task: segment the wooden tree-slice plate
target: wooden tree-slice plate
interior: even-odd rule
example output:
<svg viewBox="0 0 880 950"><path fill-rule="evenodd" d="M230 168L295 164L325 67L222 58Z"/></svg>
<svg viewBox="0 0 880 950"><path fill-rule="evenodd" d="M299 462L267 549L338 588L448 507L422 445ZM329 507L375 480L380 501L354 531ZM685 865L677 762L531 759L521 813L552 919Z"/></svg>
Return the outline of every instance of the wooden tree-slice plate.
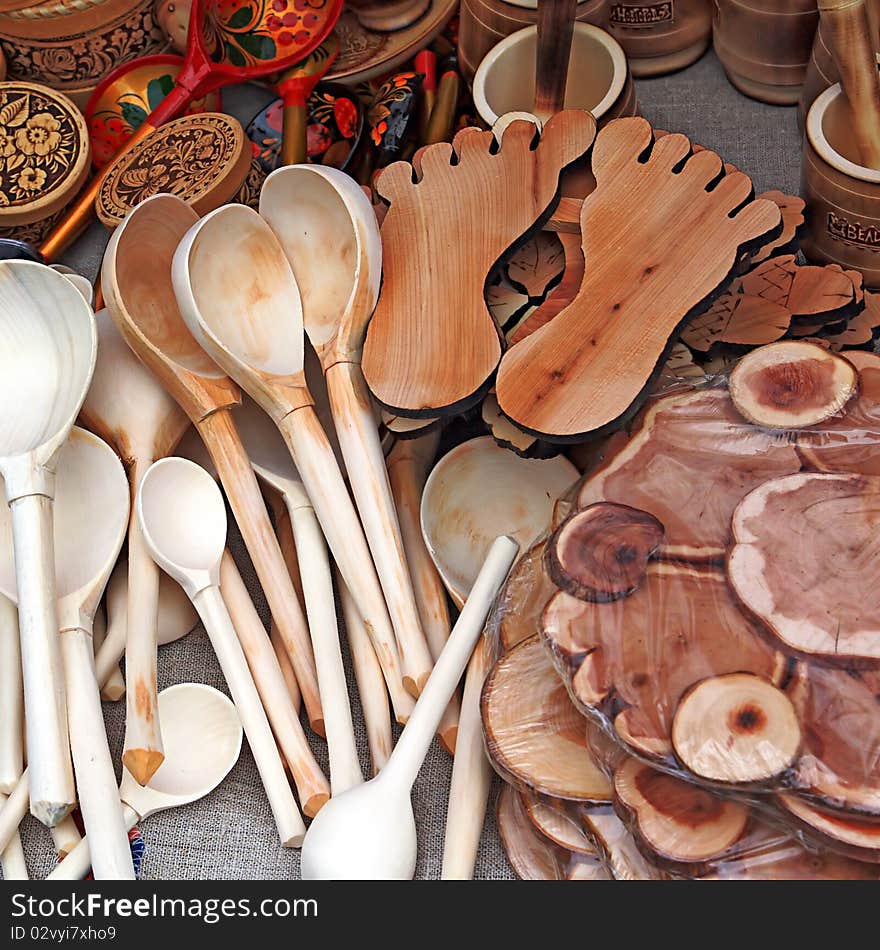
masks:
<svg viewBox="0 0 880 950"><path fill-rule="evenodd" d="M484 287L489 274L501 256L535 227L555 199L562 170L589 149L595 133L595 122L588 112L568 111L557 114L545 125L536 148L532 148L536 127L529 121L514 121L507 126L496 152L494 133L466 130L457 135L452 146L444 142L422 149L419 156L420 180L414 183L414 167L401 161L390 166L378 177L376 188L391 205L381 228L385 267L381 295L368 329L362 365L370 388L382 406L413 417L454 414L475 404L485 392L501 356L501 338L484 301Z"/></svg>
<svg viewBox="0 0 880 950"><path fill-rule="evenodd" d="M487 289L485 297L487 307L492 318L499 327L506 328L517 323L524 313L528 311L532 305L530 298L525 294L505 281L493 284Z"/></svg>
<svg viewBox="0 0 880 950"><path fill-rule="evenodd" d="M548 231L538 231L526 241L518 246L507 259L505 270L508 279L513 286L519 289L530 298L543 298L549 289L559 281L565 268L565 256L564 247L558 235Z"/></svg>
<svg viewBox="0 0 880 950"><path fill-rule="evenodd" d="M508 861L518 877L523 880L564 880L565 852L539 834L530 820L518 792L509 785L504 785L499 795L496 811L496 819L499 833Z"/></svg>
<svg viewBox="0 0 880 950"><path fill-rule="evenodd" d="M552 805L530 792L520 791L522 802L529 819L540 834L566 851L597 857L597 850L592 841L585 834L581 825L565 811L564 803Z"/></svg>
<svg viewBox="0 0 880 950"><path fill-rule="evenodd" d="M771 480L749 494L738 506L732 522L735 543L730 553L727 570L730 583L743 604L792 652L848 662L880 659L880 477L805 473Z"/></svg>
<svg viewBox="0 0 880 950"><path fill-rule="evenodd" d="M597 809L581 809L581 818L587 833L596 844L613 879L621 881L662 880L667 876L641 853L634 839L611 806Z"/></svg>
<svg viewBox="0 0 880 950"><path fill-rule="evenodd" d="M880 864L880 823L844 817L820 810L793 793L779 793L774 796L775 802L782 810L787 820L792 820L811 838L821 845L837 853L862 861Z"/></svg>
<svg viewBox="0 0 880 950"><path fill-rule="evenodd" d="M598 188L582 203L581 228L586 270L578 295L561 314L506 352L499 368L496 389L502 410L519 425L552 441L571 440L608 431L622 424L636 412L657 375L665 353L692 312L726 282L742 248L776 235L782 225L779 208L769 200L752 200L752 182L741 172L723 175L722 159L708 150L691 155L691 143L684 135L667 135L655 142L650 125L641 118L613 120L598 134L591 158Z"/></svg>
<svg viewBox="0 0 880 950"><path fill-rule="evenodd" d="M607 881L612 879L600 858L583 854L573 853L570 858L566 872L566 880L573 881Z"/></svg>
<svg viewBox="0 0 880 950"><path fill-rule="evenodd" d="M488 754L493 764L502 776L520 788L563 800L600 803L611 801L611 784L596 764L586 744L583 718L574 706L538 636L519 644L498 660L486 680L481 697L481 712Z"/></svg>
<svg viewBox="0 0 880 950"><path fill-rule="evenodd" d="M555 591L554 586L544 571L543 564L545 546L543 542L529 549L518 561L510 573L500 596L494 617L499 643L503 651L509 651L518 644L540 633L541 616L545 605Z"/></svg>
<svg viewBox="0 0 880 950"><path fill-rule="evenodd" d="M709 560L723 560L730 536L730 520L737 505L747 493L768 479L801 470L801 460L789 441L747 424L735 410L725 389L715 388L666 397L645 408L630 439L622 443L581 487L576 503L581 507L605 500L649 512L663 524L666 533L661 556Z"/></svg>
<svg viewBox="0 0 880 950"><path fill-rule="evenodd" d="M583 602L559 591L547 605L542 620L542 633L568 671L573 697L588 711L593 710L607 722L612 717L617 738L641 756L658 759L678 772L679 766L672 756L671 730L680 699L693 685L708 677L747 670L777 683L785 669L785 659L773 648L760 630L742 611L730 591L723 573L716 569L651 561L639 589L626 599L604 604Z"/></svg>

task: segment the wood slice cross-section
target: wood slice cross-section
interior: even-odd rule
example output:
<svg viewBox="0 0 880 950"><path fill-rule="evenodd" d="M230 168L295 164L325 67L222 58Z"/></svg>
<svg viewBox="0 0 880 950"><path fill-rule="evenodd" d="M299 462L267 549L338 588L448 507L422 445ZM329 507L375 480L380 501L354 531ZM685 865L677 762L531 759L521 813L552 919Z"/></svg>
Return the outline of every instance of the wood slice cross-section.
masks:
<svg viewBox="0 0 880 950"><path fill-rule="evenodd" d="M367 334L362 367L373 394L383 406L409 416L453 414L478 402L501 358L501 337L484 301L484 286L488 275L502 255L534 229L556 199L560 172L589 149L595 134L595 122L589 113L571 110L556 115L545 125L536 148L532 146L536 127L529 121L515 121L508 125L496 151L494 134L470 129L459 133L452 144L438 143L420 151L421 180L414 182L412 165L400 162L390 166L378 177L377 190L391 205L382 227L384 278L380 297Z"/></svg>
<svg viewBox="0 0 880 950"><path fill-rule="evenodd" d="M512 786L504 785L499 795L496 812L496 819L499 833L508 861L518 877L523 880L564 880L564 866L566 862L566 852L542 836L536 829L530 820L520 796Z"/></svg>
<svg viewBox="0 0 880 950"><path fill-rule="evenodd" d="M573 697L585 708L612 718L617 738L640 755L673 763L671 733L673 720L681 697L695 684L707 678L746 670L777 683L785 668L785 658L774 650L761 630L743 612L728 587L723 573L717 569L650 561L642 584L630 597L609 604L586 603L560 591L547 603L542 620L543 634L569 672Z"/></svg>
<svg viewBox="0 0 880 950"><path fill-rule="evenodd" d="M584 719L574 706L539 637L536 636L519 644L499 659L487 677L482 693L481 710L487 749L490 759L501 774L519 787L564 800L587 802L608 802L612 799L610 781L597 765L586 744Z"/></svg>
<svg viewBox="0 0 880 950"><path fill-rule="evenodd" d="M805 831L806 835L828 849L861 861L880 863L880 823L841 816L820 810L792 793L779 793L773 798L789 821L793 820L797 827Z"/></svg>
<svg viewBox="0 0 880 950"><path fill-rule="evenodd" d="M576 502L581 508L602 501L626 505L648 512L662 523L666 533L660 556L705 560L723 560L729 542L731 517L737 505L748 492L771 478L800 471L802 463L794 447L785 439L747 424L733 407L726 389L715 388L662 398L644 409L631 436L583 483Z"/></svg>
<svg viewBox="0 0 880 950"><path fill-rule="evenodd" d="M546 838L569 852L597 856L596 847L584 832L582 825L566 811L566 802L551 803L529 792L520 792L524 808L535 829Z"/></svg>
<svg viewBox="0 0 880 950"><path fill-rule="evenodd" d="M521 290L531 298L542 298L546 293L561 277L565 266L565 258L564 247L558 235L549 231L539 231L527 241L520 245L507 260L506 267L507 278L513 286Z"/></svg>
<svg viewBox="0 0 880 950"><path fill-rule="evenodd" d="M554 441L569 441L611 430L629 419L646 396L667 351L693 310L725 283L742 249L781 229L779 206L768 200L752 200L752 182L742 173L723 174L722 160L710 150L691 154L690 140L675 133L654 141L650 125L641 118L612 120L597 136L591 161L598 188L582 203L581 228L586 270L578 295L562 313L504 354L495 387L502 410L521 426Z"/></svg>
<svg viewBox="0 0 880 950"><path fill-rule="evenodd" d="M818 424L838 413L857 392L857 371L849 361L821 347L807 341L783 341L759 349L745 356L732 371L729 380L730 396L737 409L745 419L759 426L777 429L799 429Z"/></svg>
<svg viewBox="0 0 880 950"><path fill-rule="evenodd" d="M500 595L495 615L499 644L506 652L522 642L540 633L541 616L545 605L556 589L543 569L545 543L539 543L522 555L510 573Z"/></svg>
<svg viewBox="0 0 880 950"><path fill-rule="evenodd" d="M790 651L844 661L880 661L880 476L804 473L771 480L749 494L737 508L732 523L735 544L730 553L727 570L730 582L739 599Z"/></svg>

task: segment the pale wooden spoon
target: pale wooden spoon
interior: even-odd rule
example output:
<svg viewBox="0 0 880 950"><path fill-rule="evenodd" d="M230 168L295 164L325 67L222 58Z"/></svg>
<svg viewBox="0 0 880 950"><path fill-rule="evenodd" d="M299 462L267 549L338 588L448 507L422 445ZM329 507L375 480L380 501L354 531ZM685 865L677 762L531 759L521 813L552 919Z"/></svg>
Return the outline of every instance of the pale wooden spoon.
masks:
<svg viewBox="0 0 880 950"><path fill-rule="evenodd" d="M118 798L116 780L102 713L99 684L95 678L91 624L125 537L129 516L129 492L124 470L114 451L96 435L75 427L58 455L54 526L54 557L57 582L59 628L72 753L80 810L95 847L95 877L102 880L134 879L131 855ZM0 590L8 597L15 597L15 572L8 553L13 526L8 512L0 510Z"/></svg>
<svg viewBox="0 0 880 950"><path fill-rule="evenodd" d="M92 383L80 413L82 424L105 440L117 451L127 470L133 498L144 472L154 461L171 453L189 425L186 414L168 394L150 370L136 357L117 330L108 311L103 309L96 314L98 337L98 356ZM137 527L136 518L132 516L128 540L128 617L126 629L126 675L128 680L125 739L123 761L135 778L144 785L162 762L162 747L158 718L155 714L157 695L157 640L159 571L147 552Z"/></svg>
<svg viewBox="0 0 880 950"><path fill-rule="evenodd" d="M40 264L23 261L0 261L0 348L4 361L0 382L0 465L13 525L27 730L27 758L31 766L30 797L32 814L49 827L65 816L75 802L58 631L52 540L55 455L68 436L88 388L96 359L96 331L92 310L68 279Z"/></svg>
<svg viewBox="0 0 880 950"><path fill-rule="evenodd" d="M120 792L127 828L158 812L187 805L209 794L223 781L238 759L242 740L242 728L236 708L230 700L216 689L203 684L183 683L165 689L159 695L158 708L165 748L165 760L146 787L142 786L124 769ZM87 836L48 876L47 880L75 880L85 877L91 865L90 841Z"/></svg>
<svg viewBox="0 0 880 950"><path fill-rule="evenodd" d="M101 697L103 701L116 702L125 695L125 681L118 663L110 664L109 673L102 683L97 674L97 660L102 646L106 638L107 628L106 612L102 603L94 616L92 636L95 653L96 669L96 677L101 685Z"/></svg>
<svg viewBox="0 0 880 950"><path fill-rule="evenodd" d="M482 437L460 444L439 461L427 479L421 502L421 523L425 543L456 605L463 604L494 536L505 532L525 549L548 527L556 499L578 478L578 470L566 459L526 460L497 445L492 437ZM467 669L450 791L441 877L445 879L468 879L472 878L491 780L491 768L485 755L479 706L480 694L490 663L490 645L484 639L474 651Z"/></svg>
<svg viewBox="0 0 880 950"><path fill-rule="evenodd" d="M301 844L305 827L287 781L277 746L235 630L220 591L220 564L225 548L227 531L226 510L222 494L211 476L196 464L180 458L168 458L154 463L145 475L136 498L136 510L148 549L158 565L178 581L191 599L205 627L236 705L271 806L282 845L295 848Z"/></svg>
<svg viewBox="0 0 880 950"><path fill-rule="evenodd" d="M112 235L102 265L102 282L108 308L124 339L190 417L210 453L274 617L293 663L313 730L323 735L323 719L313 655L306 622L294 591L258 485L230 412L241 401L238 388L200 347L180 316L171 281L171 263L177 244L198 217L187 204L172 195L158 194L138 205Z"/></svg>
<svg viewBox="0 0 880 950"><path fill-rule="evenodd" d="M340 646L331 568L325 541L313 508L291 457L277 428L266 414L248 397L234 413L246 449L258 478L280 494L288 511L293 531L320 688L329 756L332 792L336 795L363 780L356 748L347 685Z"/></svg>
<svg viewBox="0 0 880 950"><path fill-rule="evenodd" d="M0 595L0 795L9 795L15 787L23 771L24 705L17 607L14 602L5 596Z"/></svg>
<svg viewBox="0 0 880 950"><path fill-rule="evenodd" d="M302 164L279 168L268 177L261 192L260 212L275 234L291 266L300 291L304 328L323 365L334 422L357 506L383 590L400 652L404 677L420 690L435 660L425 636L411 579L370 395L360 364L366 329L378 299L382 270L382 243L373 206L358 184L348 175L332 167Z"/></svg>
<svg viewBox="0 0 880 950"><path fill-rule="evenodd" d="M274 420L291 451L330 548L373 636L377 654L381 656L396 714L401 714L397 700L403 682L412 692L417 684L400 676L398 648L364 533L325 433L316 416L304 373L304 338L297 286L286 257L270 228L256 212L242 205L229 205L216 210L192 226L178 247L173 264L174 285L180 310L194 336L214 359L239 383Z"/></svg>

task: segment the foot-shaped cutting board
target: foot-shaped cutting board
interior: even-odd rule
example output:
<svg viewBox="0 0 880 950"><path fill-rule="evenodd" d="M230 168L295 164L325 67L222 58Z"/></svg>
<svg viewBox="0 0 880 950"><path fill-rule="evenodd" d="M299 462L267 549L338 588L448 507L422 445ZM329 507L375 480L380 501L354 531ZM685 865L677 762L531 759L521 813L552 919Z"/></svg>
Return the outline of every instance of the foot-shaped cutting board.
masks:
<svg viewBox="0 0 880 950"><path fill-rule="evenodd" d="M377 180L378 191L391 205L382 226L384 276L381 294L367 333L362 368L372 393L384 407L406 417L429 417L461 411L478 402L497 367L502 351L500 333L484 302L484 286L489 273L502 255L522 240L549 213L557 195L560 172L589 149L595 135L595 122L588 112L570 110L558 114L546 124L536 147L534 123L520 120L509 123L497 148L493 133L467 129L457 135L452 145L443 142L420 151L416 164L421 178L415 183L412 166L402 162L389 166Z"/></svg>
<svg viewBox="0 0 880 950"><path fill-rule="evenodd" d="M780 209L771 200L754 200L751 180L739 171L725 174L720 156L707 150L693 153L687 137L672 133L654 141L651 126L640 117L612 121L597 137L591 160L598 187L584 202L580 216L586 270L579 292L570 305L547 324L505 352L495 385L501 410L520 426L551 441L571 441L610 430L626 421L643 401L668 349L694 309L727 281L742 247L763 242L781 227Z"/></svg>

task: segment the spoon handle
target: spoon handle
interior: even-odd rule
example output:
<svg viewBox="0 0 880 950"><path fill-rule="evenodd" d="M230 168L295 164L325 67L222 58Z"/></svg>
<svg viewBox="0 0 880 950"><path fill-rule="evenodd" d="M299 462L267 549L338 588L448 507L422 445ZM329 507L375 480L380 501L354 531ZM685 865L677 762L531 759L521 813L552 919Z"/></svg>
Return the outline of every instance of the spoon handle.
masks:
<svg viewBox="0 0 880 950"><path fill-rule="evenodd" d="M2 869L4 881L19 880L28 880L29 876L21 841L17 828L13 832L8 844L0 852L0 865ZM0 808L5 804L6 796L0 792Z"/></svg>
<svg viewBox="0 0 880 950"><path fill-rule="evenodd" d="M23 690L17 609L13 603L5 597L0 596L0 793L7 795L13 791L23 769Z"/></svg>
<svg viewBox="0 0 880 950"><path fill-rule="evenodd" d="M295 507L292 502L289 513L299 559L303 588L321 692L330 765L331 788L334 796L363 781L356 747L347 685L341 652L330 562L325 540L312 506Z"/></svg>
<svg viewBox="0 0 880 950"><path fill-rule="evenodd" d="M32 815L48 826L52 826L68 813L76 800L69 746L67 715L57 617L53 529L53 501L45 495L26 495L11 502L11 511L15 557L26 720L27 759L30 764L29 788Z"/></svg>
<svg viewBox="0 0 880 950"><path fill-rule="evenodd" d="M538 0L536 78L534 112L543 122L564 108L564 103L574 21L576 14L577 0Z"/></svg>
<svg viewBox="0 0 880 950"><path fill-rule="evenodd" d="M4 850L13 838L28 811L29 779L29 771L27 767L22 773L17 782L0 808L0 851Z"/></svg>
<svg viewBox="0 0 880 950"><path fill-rule="evenodd" d="M194 605L206 629L238 712L270 804L283 847L300 847L305 833L305 826L289 786L275 740L236 633L219 588L215 586L206 588L193 597Z"/></svg>
<svg viewBox="0 0 880 950"><path fill-rule="evenodd" d="M60 860L70 853L83 838L72 816L68 815L49 831L57 854Z"/></svg>
<svg viewBox="0 0 880 950"><path fill-rule="evenodd" d="M230 411L223 409L212 413L198 423L197 427L214 463L269 605L273 617L288 649L312 728L323 735L323 715L312 647L306 621L303 615L251 464L239 435Z"/></svg>
<svg viewBox="0 0 880 950"><path fill-rule="evenodd" d="M46 878L46 880L81 880L90 872L92 862L89 837L85 835L72 851L67 854ZM121 802L123 819L127 831L134 827L140 819L137 813L128 804Z"/></svg>
<svg viewBox="0 0 880 950"><path fill-rule="evenodd" d="M394 709L398 719L406 715L411 707L410 697L404 688L397 645L382 593L361 525L344 482L328 439L312 407L306 406L291 412L280 421L279 428L291 452L334 558L366 624L385 676Z"/></svg>
<svg viewBox="0 0 880 950"><path fill-rule="evenodd" d="M85 630L78 628L61 631L60 638L67 694L71 744L80 808L86 830L92 839L93 869L96 880L134 880L131 852L124 823L112 758L109 749L94 666L92 636Z"/></svg>
<svg viewBox="0 0 880 950"><path fill-rule="evenodd" d="M421 767L433 736L444 710L459 682L483 628L493 603L519 551L519 545L508 536L501 536L494 541L455 626L407 725L378 780L395 784L400 788L410 790Z"/></svg>
<svg viewBox="0 0 880 950"><path fill-rule="evenodd" d="M382 588L399 649L404 682L413 685L417 696L433 668L433 658L427 644L405 555L403 542L369 391L360 366L350 362L337 362L328 369L325 376L334 424L360 517Z"/></svg>
<svg viewBox="0 0 880 950"><path fill-rule="evenodd" d="M125 734L123 763L140 785L146 785L165 758L158 715L157 668L157 634L160 573L147 548L136 512L133 508L128 533L128 589L125 651L127 685ZM138 481L136 465L132 475L132 487L136 490Z"/></svg>
<svg viewBox="0 0 880 950"><path fill-rule="evenodd" d="M265 710L281 750L294 778L303 812L312 817L329 798L330 788L326 778L315 760L307 741L286 685L281 669L262 622L232 557L227 549L223 555L220 571L221 592ZM326 700L323 705L326 713L327 705Z"/></svg>

